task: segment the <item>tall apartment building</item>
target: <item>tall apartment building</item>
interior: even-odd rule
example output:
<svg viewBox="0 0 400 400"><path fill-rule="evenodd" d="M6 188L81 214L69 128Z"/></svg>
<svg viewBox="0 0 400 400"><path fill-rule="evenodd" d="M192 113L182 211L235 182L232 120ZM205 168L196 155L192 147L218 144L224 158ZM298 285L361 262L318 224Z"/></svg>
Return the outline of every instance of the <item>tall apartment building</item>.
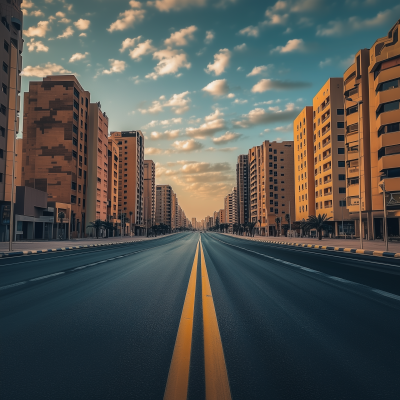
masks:
<svg viewBox="0 0 400 400"><path fill-rule="evenodd" d="M119 194L118 206L120 213L124 214L124 218L130 221L132 215L132 224L134 224L135 235L140 235L144 226L143 201L144 181L144 137L141 131L124 131L122 132L111 132L111 137L117 142L119 149L119 179L118 196Z"/></svg>
<svg viewBox="0 0 400 400"><path fill-rule="evenodd" d="M170 185L156 185L156 214L155 216L157 225L163 224L172 227L172 209L171 211L172 199L174 193Z"/></svg>
<svg viewBox="0 0 400 400"><path fill-rule="evenodd" d="M88 132L90 93L84 90L74 75L69 75L47 76L41 81L29 82L29 92L25 93L24 100L23 170L23 184L48 193L48 202L71 204L71 216L68 221L70 226L71 237L84 237L86 225L89 221L86 216L86 195L88 180Z"/></svg>
<svg viewBox="0 0 400 400"><path fill-rule="evenodd" d="M146 228L148 229L155 224L156 195L155 182L155 163L151 160L145 160L144 163L144 220Z"/></svg>
<svg viewBox="0 0 400 400"><path fill-rule="evenodd" d="M314 143L313 120L313 108L307 105L299 114L294 121L294 141L295 143L294 150L295 198L295 214L292 218L293 221L298 221L307 220L310 215L315 215L315 193L314 170Z"/></svg>
<svg viewBox="0 0 400 400"><path fill-rule="evenodd" d="M274 142L264 141L261 146L257 146L250 149L248 153L249 171L250 201L250 221L256 223L256 227L260 235L272 236L276 234L278 227L276 220L279 216L284 223L286 214L294 215L295 205L294 161L294 141Z"/></svg>
<svg viewBox="0 0 400 400"><path fill-rule="evenodd" d="M89 114L88 137L87 145L88 151L88 174L87 197L87 221L91 222L96 220L107 221L108 182L108 118L105 112L102 112L100 102L89 104Z"/></svg>
<svg viewBox="0 0 400 400"><path fill-rule="evenodd" d="M196 229L197 225L197 223L196 218L192 218L192 228L195 229Z"/></svg>
<svg viewBox="0 0 400 400"><path fill-rule="evenodd" d="M178 224L178 200L175 192L172 191L171 196L171 229L174 230L177 228Z"/></svg>
<svg viewBox="0 0 400 400"><path fill-rule="evenodd" d="M238 213L237 222L240 224L245 224L249 222L249 185L248 162L248 155L239 155L238 158L236 167L237 181L237 215Z"/></svg>
<svg viewBox="0 0 400 400"><path fill-rule="evenodd" d="M354 233L354 223L349 221L349 213L346 207L346 183L345 150L344 110L343 87L343 78L330 78L322 87L313 99L314 137L314 169L315 191L315 214L326 214L330 217L328 233L337 236L340 232L342 219L346 221L346 225L347 233Z"/></svg>
<svg viewBox="0 0 400 400"><path fill-rule="evenodd" d="M119 170L119 148L116 142L110 136L108 139L108 206L107 210L108 218L111 222L117 222L119 217L118 200L118 192Z"/></svg>
<svg viewBox="0 0 400 400"><path fill-rule="evenodd" d="M225 223L232 225L237 223L237 191L236 187L234 187L231 192L226 196L224 200L225 212Z"/></svg>
<svg viewBox="0 0 400 400"><path fill-rule="evenodd" d="M370 64L368 69L369 81L370 138L371 150L371 199L373 213L372 217L374 237L383 237L383 203L382 184L385 184L387 206L388 228L389 235L399 236L400 224L400 90L400 46L399 37L400 21L399 19L386 36L377 40L370 50Z"/></svg>
<svg viewBox="0 0 400 400"><path fill-rule="evenodd" d="M15 120L17 120L16 129L17 135L19 130L19 120L18 113L20 109L20 99L19 95L21 87L21 80L19 73L22 69L22 52L23 48L22 31L22 25L23 15L21 9L21 0L14 0L0 2L0 17L1 21L0 28L1 45L0 56L0 61L2 65L0 72L1 87L0 96L0 240L8 240L8 231L7 222L3 220L3 216L9 215L10 209L12 180L13 164L13 155L17 150L14 146L14 138L17 139L14 132L15 126ZM16 165L15 176L15 181L21 177L17 178L17 170L20 171L22 165ZM14 185L14 204L16 200L15 193L17 192Z"/></svg>
<svg viewBox="0 0 400 400"><path fill-rule="evenodd" d="M218 212L219 224L222 224L227 223L226 220L226 214L225 207L224 209L220 209Z"/></svg>

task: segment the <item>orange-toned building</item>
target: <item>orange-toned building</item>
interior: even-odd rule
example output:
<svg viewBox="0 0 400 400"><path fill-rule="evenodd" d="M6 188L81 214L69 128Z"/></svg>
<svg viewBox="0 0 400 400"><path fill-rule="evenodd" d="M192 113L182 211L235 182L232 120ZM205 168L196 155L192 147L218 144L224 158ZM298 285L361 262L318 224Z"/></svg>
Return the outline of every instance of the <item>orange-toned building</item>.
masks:
<svg viewBox="0 0 400 400"><path fill-rule="evenodd" d="M141 131L125 131L123 132L111 132L111 137L117 142L119 149L119 182L118 193L119 197L118 206L121 214L124 214L124 219L129 222L132 219L131 231L138 235L144 234L143 196L144 184L144 137Z"/></svg>
<svg viewBox="0 0 400 400"><path fill-rule="evenodd" d="M84 90L75 76L69 75L47 76L41 81L29 82L29 92L25 93L24 100L23 170L23 185L38 189L48 193L48 202L71 204L71 215L69 223L69 229L72 237L83 237L88 222L86 215L86 196L88 180L88 132L90 93Z"/></svg>
<svg viewBox="0 0 400 400"><path fill-rule="evenodd" d="M144 217L146 228L148 229L154 225L155 225L155 210L156 206L155 171L155 163L151 160L145 160L144 163Z"/></svg>
<svg viewBox="0 0 400 400"><path fill-rule="evenodd" d="M118 200L118 192L119 170L119 149L117 143L110 136L108 139L108 205L107 211L108 215L108 220L112 222L117 222L119 217Z"/></svg>
<svg viewBox="0 0 400 400"><path fill-rule="evenodd" d="M332 219L328 223L328 230L324 233L336 236L341 234L342 219L346 234L354 234L354 222L349 220L349 213L346 207L346 183L345 150L344 110L343 87L343 78L330 78L322 87L313 99L314 139L314 171L315 193L315 215L325 214Z"/></svg>
<svg viewBox="0 0 400 400"><path fill-rule="evenodd" d="M295 215L292 221L299 221L307 220L310 215L315 215L315 195L314 172L314 148L313 115L313 110L312 106L307 106L302 110L294 121L294 163L295 185Z"/></svg>
<svg viewBox="0 0 400 400"><path fill-rule="evenodd" d="M156 212L155 216L157 225L163 224L169 226L172 230L172 221L173 217L172 208L172 200L174 193L170 185L156 185Z"/></svg>

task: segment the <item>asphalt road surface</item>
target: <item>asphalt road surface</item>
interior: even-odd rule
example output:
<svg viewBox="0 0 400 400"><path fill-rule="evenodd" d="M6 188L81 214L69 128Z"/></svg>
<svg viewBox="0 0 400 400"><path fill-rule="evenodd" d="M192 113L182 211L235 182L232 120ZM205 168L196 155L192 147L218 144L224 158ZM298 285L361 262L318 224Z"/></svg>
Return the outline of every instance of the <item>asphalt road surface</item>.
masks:
<svg viewBox="0 0 400 400"><path fill-rule="evenodd" d="M400 261L392 259L266 244L218 234L193 232L176 234L150 241L122 245L0 259L0 399L217 399L321 399L398 400L400 391Z"/></svg>

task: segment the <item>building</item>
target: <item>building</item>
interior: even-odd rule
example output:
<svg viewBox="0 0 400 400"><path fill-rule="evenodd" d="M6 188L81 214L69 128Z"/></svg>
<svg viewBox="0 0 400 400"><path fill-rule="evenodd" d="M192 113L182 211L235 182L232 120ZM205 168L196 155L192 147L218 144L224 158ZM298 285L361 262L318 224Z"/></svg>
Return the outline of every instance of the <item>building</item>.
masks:
<svg viewBox="0 0 400 400"><path fill-rule="evenodd" d="M107 221L108 182L108 118L105 112L102 112L100 102L89 104L89 115L88 138L87 144L88 152L88 174L87 197L87 221L91 222L96 220ZM87 233L93 233L93 228L87 228Z"/></svg>
<svg viewBox="0 0 400 400"><path fill-rule="evenodd" d="M295 193L295 216L293 216L293 221L298 221L307 220L310 215L315 215L315 193L314 170L314 143L313 120L313 109L310 105L302 110L294 121L294 155Z"/></svg>
<svg viewBox="0 0 400 400"><path fill-rule="evenodd" d="M178 200L175 192L173 190L171 193L171 225L170 225L173 232L178 226Z"/></svg>
<svg viewBox="0 0 400 400"><path fill-rule="evenodd" d="M346 221L345 233L354 234L354 223L349 222L349 213L346 207L346 182L345 149L344 111L343 88L343 78L330 78L322 87L313 99L314 161L315 203L315 215L325 214L332 219L328 223L328 229L325 233L336 237L341 231L342 221Z"/></svg>
<svg viewBox="0 0 400 400"><path fill-rule="evenodd" d="M107 198L108 202L107 213L109 221L117 223L119 218L118 197L119 168L119 149L117 143L110 136L108 139L108 194Z"/></svg>
<svg viewBox="0 0 400 400"><path fill-rule="evenodd" d="M84 90L74 75L69 75L47 76L41 81L30 82L28 91L24 96L24 119L22 184L48 193L48 202L71 204L71 214L68 229L71 237L85 237L85 229L88 222L86 215L86 196L88 181L88 132L90 93Z"/></svg>
<svg viewBox="0 0 400 400"><path fill-rule="evenodd" d="M282 223L285 224L286 214L295 215L294 211L295 205L294 189L295 185L294 180L294 141L274 142L264 141L262 145L251 148L248 153L250 197L250 222L256 224L255 227L260 235L272 236L276 235Z"/></svg>
<svg viewBox="0 0 400 400"><path fill-rule="evenodd" d="M375 42L370 51L370 61L368 69L369 83L370 136L371 186L372 231L375 238L383 237L383 193L382 185L385 186L386 194L388 225L389 236L399 236L400 224L400 45L399 38L400 20L398 20L385 37L379 39Z"/></svg>
<svg viewBox="0 0 400 400"><path fill-rule="evenodd" d="M128 221L132 221L131 231L137 235L144 234L144 209L143 211L144 198L143 194L144 188L144 137L141 131L124 131L122 132L111 132L111 137L117 142L119 149L119 169L118 206L120 213L124 215L124 220Z"/></svg>
<svg viewBox="0 0 400 400"><path fill-rule="evenodd" d="M197 223L196 218L192 218L192 228L195 229L197 228Z"/></svg>
<svg viewBox="0 0 400 400"><path fill-rule="evenodd" d="M167 226L172 227L172 213L171 209L172 199L174 193L170 185L156 185L156 212L155 216L157 226L162 224Z"/></svg>
<svg viewBox="0 0 400 400"><path fill-rule="evenodd" d="M237 183L237 222L240 224L247 224L249 221L249 187L248 164L248 155L239 155L238 158L236 167Z"/></svg>
<svg viewBox="0 0 400 400"><path fill-rule="evenodd" d="M20 99L19 95L21 87L21 79L16 70L22 70L22 58L23 42L21 34L22 28L23 14L21 8L21 0L14 0L12 1L2 1L0 5L0 15L1 19L0 30L2 41L2 47L0 53L0 61L2 65L0 72L1 83L0 100L0 217L0 240L5 241L9 239L9 217L11 209L11 193L13 170L13 154L18 151L18 147L14 148L15 128L17 135L19 130L19 117L15 111L19 112L20 108ZM16 201L16 189L18 177L17 176L17 168L21 168L16 163L14 186L14 204Z"/></svg>
<svg viewBox="0 0 400 400"><path fill-rule="evenodd" d="M144 163L144 222L147 229L155 225L156 199L155 174L155 163L151 160L145 160Z"/></svg>
<svg viewBox="0 0 400 400"><path fill-rule="evenodd" d="M237 191L235 186L232 190L232 192L227 195L224 200L225 214L225 223L232 225L237 223Z"/></svg>
<svg viewBox="0 0 400 400"><path fill-rule="evenodd" d="M219 224L223 224L226 223L226 214L225 207L224 209L220 209L218 212Z"/></svg>

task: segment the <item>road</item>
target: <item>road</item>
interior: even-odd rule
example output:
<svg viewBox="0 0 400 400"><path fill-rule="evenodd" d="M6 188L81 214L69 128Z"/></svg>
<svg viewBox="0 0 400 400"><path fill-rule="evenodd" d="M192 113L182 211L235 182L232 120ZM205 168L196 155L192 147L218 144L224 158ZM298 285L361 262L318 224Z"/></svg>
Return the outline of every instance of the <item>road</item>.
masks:
<svg viewBox="0 0 400 400"><path fill-rule="evenodd" d="M194 232L177 234L150 241L114 246L17 257L0 261L0 399L308 399L398 399L400 391L400 262L392 259L298 248L255 242L219 234Z"/></svg>

